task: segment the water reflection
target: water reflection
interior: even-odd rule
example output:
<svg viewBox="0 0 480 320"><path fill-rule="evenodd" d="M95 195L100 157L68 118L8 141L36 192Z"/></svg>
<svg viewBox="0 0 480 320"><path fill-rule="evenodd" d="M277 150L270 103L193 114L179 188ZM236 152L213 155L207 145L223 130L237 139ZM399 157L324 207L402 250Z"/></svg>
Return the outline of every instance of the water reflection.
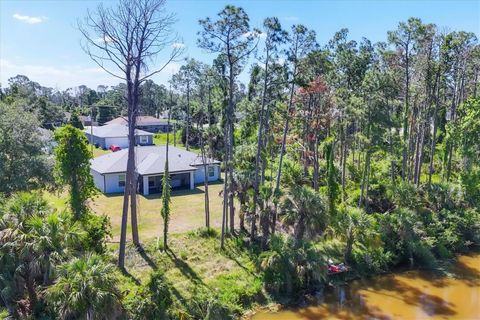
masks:
<svg viewBox="0 0 480 320"><path fill-rule="evenodd" d="M325 291L321 299L313 306L291 310L287 310L276 313L259 313L252 319L259 320L332 319L449 319L480 319L480 255L461 256L453 267L442 273L434 273L426 271L410 271L351 282L348 286L339 287Z"/></svg>

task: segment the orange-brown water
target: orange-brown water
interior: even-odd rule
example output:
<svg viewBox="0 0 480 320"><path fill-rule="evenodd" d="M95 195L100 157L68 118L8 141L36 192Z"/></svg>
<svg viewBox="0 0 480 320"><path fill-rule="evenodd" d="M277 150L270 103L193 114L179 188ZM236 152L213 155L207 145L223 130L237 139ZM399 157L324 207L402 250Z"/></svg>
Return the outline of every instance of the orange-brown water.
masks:
<svg viewBox="0 0 480 320"><path fill-rule="evenodd" d="M367 279L353 281L344 287L339 287L330 291L325 291L323 300L313 306L277 312L259 312L252 318L256 320L274 320L353 319L458 319L466 320L480 319L480 254L459 257L457 263L450 268L448 276L433 275L430 271L410 271Z"/></svg>

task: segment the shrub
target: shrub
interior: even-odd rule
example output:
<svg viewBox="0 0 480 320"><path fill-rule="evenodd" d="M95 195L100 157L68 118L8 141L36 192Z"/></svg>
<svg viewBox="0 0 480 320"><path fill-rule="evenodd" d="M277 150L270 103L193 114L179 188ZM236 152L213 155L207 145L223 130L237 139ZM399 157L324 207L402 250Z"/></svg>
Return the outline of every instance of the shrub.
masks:
<svg viewBox="0 0 480 320"><path fill-rule="evenodd" d="M86 233L81 242L82 248L80 249L87 251L93 251L99 253L104 253L106 248L106 241L107 237L111 236L111 229L110 220L108 216L104 215L100 216L90 213L88 213L82 217L81 223Z"/></svg>
<svg viewBox="0 0 480 320"><path fill-rule="evenodd" d="M167 282L162 271L155 271L150 275L150 279L146 285L139 287L135 295L125 303L134 319L163 319L167 318L167 309L171 306L172 302L170 287Z"/></svg>
<svg viewBox="0 0 480 320"><path fill-rule="evenodd" d="M325 278L326 274L326 264L323 258L310 242L301 242L295 241L291 238L284 239L278 236L274 236L271 241L271 250L264 252L260 255L261 267L264 271L264 285L267 291L276 297L287 298L291 298L308 289L312 289L319 286Z"/></svg>

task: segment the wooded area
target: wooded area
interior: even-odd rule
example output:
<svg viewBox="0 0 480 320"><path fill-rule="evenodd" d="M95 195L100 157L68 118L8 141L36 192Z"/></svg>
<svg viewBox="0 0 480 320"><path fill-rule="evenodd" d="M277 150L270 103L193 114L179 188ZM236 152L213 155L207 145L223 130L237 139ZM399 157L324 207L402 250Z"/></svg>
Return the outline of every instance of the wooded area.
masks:
<svg viewBox="0 0 480 320"><path fill-rule="evenodd" d="M380 273L399 266L432 267L439 261L480 246L480 101L478 84L480 69L480 47L476 34L460 31L444 31L415 17L399 23L397 29L386 32L384 42L373 43L365 38L358 42L350 39L348 28L336 32L328 43L316 43L316 31L302 25L282 26L276 17L266 18L260 31L251 27L248 15L242 8L228 5L216 15L199 20L198 46L216 56L210 64L188 57L166 87L148 78L185 52L171 45L177 40L172 30L174 21L162 0L123 1L115 8L98 8L79 23L86 51L101 67L123 81L114 87L100 86L95 89L82 86L60 91L42 86L19 74L0 90L0 306L13 318L117 318L220 319L237 318L254 305L272 302L293 303L297 297L328 284L326 264L329 259L349 265L353 277ZM163 183L162 208L158 208L159 221L166 221L157 242L142 242L142 234L137 225L135 139L130 139L120 245L107 242L110 232L108 219L91 213L96 191L89 173L89 160L93 157L77 117L84 115L101 124L120 114L128 117L130 137L134 137L136 115L150 115L178 123L184 148L200 151L205 171L205 223L187 236L168 234L170 192L167 161ZM240 287L240 276L228 270L215 276L197 276L194 260L175 256L182 240L189 249L193 238L223 259L238 255L249 271L249 284ZM206 158L222 160L223 198L222 227L218 230L210 225L210 198L206 166ZM130 279L128 260L137 253L155 270L136 281ZM57 212L43 199L42 190L68 192L68 210ZM160 266L189 270L190 284L187 298L178 294L174 276ZM38 127L54 131L55 151L47 152ZM170 59L157 67L150 58L162 50L171 50ZM131 216L133 250L127 242L129 200ZM238 80L243 71L250 75L247 85ZM101 36L105 41L99 44L93 40ZM66 121L64 111L73 115ZM118 285L120 279L129 285Z"/></svg>

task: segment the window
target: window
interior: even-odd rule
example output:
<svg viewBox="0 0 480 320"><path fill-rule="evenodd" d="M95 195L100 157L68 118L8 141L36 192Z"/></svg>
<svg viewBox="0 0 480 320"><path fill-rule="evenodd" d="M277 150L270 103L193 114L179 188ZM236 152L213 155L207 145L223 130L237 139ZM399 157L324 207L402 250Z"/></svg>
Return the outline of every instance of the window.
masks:
<svg viewBox="0 0 480 320"><path fill-rule="evenodd" d="M121 187L125 187L125 174L121 174L123 175L119 175L118 178L118 186Z"/></svg>
<svg viewBox="0 0 480 320"><path fill-rule="evenodd" d="M154 187L156 186L156 182L155 177L149 177L148 180L149 187Z"/></svg>
<svg viewBox="0 0 480 320"><path fill-rule="evenodd" d="M148 142L148 136L140 136L140 144L147 144Z"/></svg>
<svg viewBox="0 0 480 320"><path fill-rule="evenodd" d="M215 175L215 167L211 166L209 166L208 169L208 176L210 177L214 177Z"/></svg>

